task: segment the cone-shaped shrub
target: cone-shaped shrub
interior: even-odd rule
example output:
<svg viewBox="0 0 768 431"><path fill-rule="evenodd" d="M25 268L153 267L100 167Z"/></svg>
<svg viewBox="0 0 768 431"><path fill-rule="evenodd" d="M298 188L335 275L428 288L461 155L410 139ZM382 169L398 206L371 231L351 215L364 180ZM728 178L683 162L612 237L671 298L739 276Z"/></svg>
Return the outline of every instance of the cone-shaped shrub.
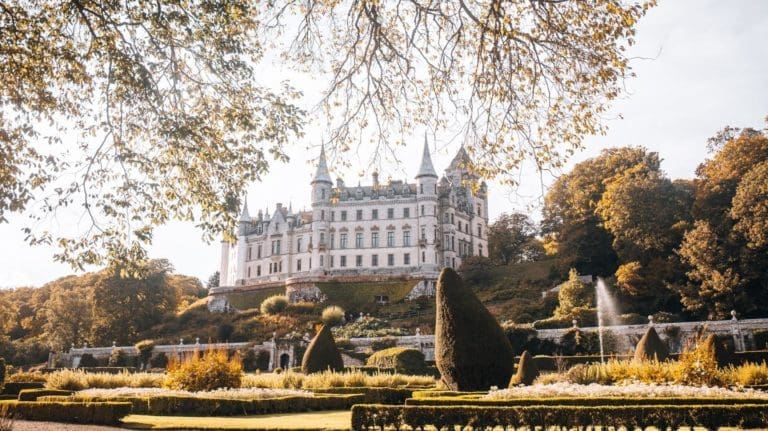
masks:
<svg viewBox="0 0 768 431"><path fill-rule="evenodd" d="M335 371L342 371L344 367L342 358L334 340L329 326L323 325L309 345L302 360L302 371L306 374L326 371L329 369Z"/></svg>
<svg viewBox="0 0 768 431"><path fill-rule="evenodd" d="M453 269L445 268L441 273L437 285L436 302L435 359L443 381L449 389L463 391L477 391L488 390L491 386L503 387L507 386L513 373L514 352L500 325L470 289L465 286L461 278Z"/></svg>
<svg viewBox="0 0 768 431"><path fill-rule="evenodd" d="M714 334L710 334L704 341L705 347L712 355L717 364L718 367L723 368L734 362L734 352L720 339Z"/></svg>
<svg viewBox="0 0 768 431"><path fill-rule="evenodd" d="M535 380L539 375L539 370L530 354L526 349L521 356L518 365L517 372L512 378L509 386L512 387L520 385L532 385Z"/></svg>
<svg viewBox="0 0 768 431"><path fill-rule="evenodd" d="M646 332L637 344L635 352L634 359L640 361L653 361L651 360L663 361L667 359L668 355L668 349L665 343L660 338L654 327L649 327Z"/></svg>

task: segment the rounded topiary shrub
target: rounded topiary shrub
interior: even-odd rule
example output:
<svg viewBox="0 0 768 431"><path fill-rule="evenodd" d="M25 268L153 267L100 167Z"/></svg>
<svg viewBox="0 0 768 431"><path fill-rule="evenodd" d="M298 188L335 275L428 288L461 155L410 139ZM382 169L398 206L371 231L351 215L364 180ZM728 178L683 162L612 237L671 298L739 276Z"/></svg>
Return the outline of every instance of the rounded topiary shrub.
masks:
<svg viewBox="0 0 768 431"><path fill-rule="evenodd" d="M274 295L267 298L261 303L260 308L261 313L267 315L273 315L281 313L287 309L288 305L288 300L286 296L282 295Z"/></svg>
<svg viewBox="0 0 768 431"><path fill-rule="evenodd" d="M98 361L96 360L92 354L86 353L84 354L83 354L80 360L79 365L80 368L87 368L98 367Z"/></svg>
<svg viewBox="0 0 768 431"><path fill-rule="evenodd" d="M649 361L654 360L659 361L663 361L667 359L669 354L667 346L661 339L653 327L650 326L638 343L635 350L634 359L638 361Z"/></svg>
<svg viewBox="0 0 768 431"><path fill-rule="evenodd" d="M539 375L539 370L533 358L527 350L522 354L518 363L517 371L510 381L510 387L521 385L532 385L533 383Z"/></svg>
<svg viewBox="0 0 768 431"><path fill-rule="evenodd" d="M394 368L397 373L406 374L417 375L426 373L427 369L424 354L417 349L404 347L393 347L376 352L368 358L366 366L382 368Z"/></svg>
<svg viewBox="0 0 768 431"><path fill-rule="evenodd" d="M506 387L512 377L514 356L513 350L500 325L470 289L466 287L457 273L452 268L444 268L437 282L436 298L435 359L443 381L450 390L467 391L483 391L493 387Z"/></svg>
<svg viewBox="0 0 768 431"><path fill-rule="evenodd" d="M142 340L134 346L137 352L138 357L140 364L139 364L142 369L148 366L155 344L153 340Z"/></svg>
<svg viewBox="0 0 768 431"><path fill-rule="evenodd" d="M329 306L324 309L322 313L321 318L322 322L327 326L332 327L342 325L345 321L345 311L341 307L335 306Z"/></svg>
<svg viewBox="0 0 768 431"><path fill-rule="evenodd" d="M243 374L241 362L238 355L229 356L227 350L211 350L203 354L196 352L179 361L175 360L170 361L167 374L162 386L171 389L193 391L209 391L222 388L240 388Z"/></svg>
<svg viewBox="0 0 768 431"><path fill-rule="evenodd" d="M327 371L325 370L342 371L344 367L343 360L334 340L329 326L323 325L307 348L302 360L302 371L306 374Z"/></svg>

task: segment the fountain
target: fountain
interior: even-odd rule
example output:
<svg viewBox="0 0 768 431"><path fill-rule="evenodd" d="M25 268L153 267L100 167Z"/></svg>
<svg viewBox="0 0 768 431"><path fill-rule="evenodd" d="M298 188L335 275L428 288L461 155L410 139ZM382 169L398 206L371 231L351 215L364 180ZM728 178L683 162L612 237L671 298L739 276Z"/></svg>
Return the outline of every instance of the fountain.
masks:
<svg viewBox="0 0 768 431"><path fill-rule="evenodd" d="M601 363L604 363L604 358L605 354L604 349L604 340L603 333L606 319L611 327L619 324L617 318L619 314L615 302L608 292L607 286L603 279L598 277L595 287L597 307L598 331Z"/></svg>

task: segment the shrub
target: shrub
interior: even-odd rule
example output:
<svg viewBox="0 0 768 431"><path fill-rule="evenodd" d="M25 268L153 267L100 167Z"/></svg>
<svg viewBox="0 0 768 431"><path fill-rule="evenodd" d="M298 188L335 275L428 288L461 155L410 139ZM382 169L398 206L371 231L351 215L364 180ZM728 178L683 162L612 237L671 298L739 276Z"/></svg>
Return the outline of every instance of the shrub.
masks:
<svg viewBox="0 0 768 431"><path fill-rule="evenodd" d="M749 386L768 385L768 366L765 361L760 364L747 363L737 367L731 367L725 371L726 381L731 384L745 386Z"/></svg>
<svg viewBox="0 0 768 431"><path fill-rule="evenodd" d="M680 383L696 385L706 385L711 386L721 384L721 374L718 365L715 351L717 344L712 336L705 339L699 338L693 345L693 347L689 346L681 353L677 366L676 379Z"/></svg>
<svg viewBox="0 0 768 431"><path fill-rule="evenodd" d="M320 372L328 370L337 371L343 370L344 366L341 355L335 343L329 326L323 325L321 329L310 343L302 359L302 371L307 374Z"/></svg>
<svg viewBox="0 0 768 431"><path fill-rule="evenodd" d="M96 367L98 366L98 362L94 357L92 354L86 353L82 355L82 356L79 363L79 367L83 368L88 367Z"/></svg>
<svg viewBox="0 0 768 431"><path fill-rule="evenodd" d="M358 321L352 322L342 327L333 328L333 332L336 338L342 338L346 339L358 337L377 337L398 336L409 335L408 331L403 328L396 328L388 321L384 319L373 317L365 317Z"/></svg>
<svg viewBox="0 0 768 431"><path fill-rule="evenodd" d="M268 351L260 350L256 356L256 369L263 371L267 371L269 367L270 355Z"/></svg>
<svg viewBox="0 0 768 431"><path fill-rule="evenodd" d="M123 367L128 365L127 357L126 356L122 349L113 349L109 357L108 366L113 367Z"/></svg>
<svg viewBox="0 0 768 431"><path fill-rule="evenodd" d="M669 352L666 344L661 340L654 327L649 327L638 343L635 350L634 359L637 361L646 361L651 360L660 361L665 361L668 357Z"/></svg>
<svg viewBox="0 0 768 431"><path fill-rule="evenodd" d="M587 355L597 353L599 353L599 334L596 332L585 332L578 328L571 328L564 332L560 339L560 345L562 354L567 355Z"/></svg>
<svg viewBox="0 0 768 431"><path fill-rule="evenodd" d="M499 324L471 290L465 286L458 274L452 268L444 268L440 275L437 283L436 298L435 359L443 381L450 389L463 391L486 390L493 386L506 387L512 375L514 354L511 346Z"/></svg>
<svg viewBox="0 0 768 431"><path fill-rule="evenodd" d="M155 344L153 340L142 340L135 345L135 349L136 349L139 360L139 368L146 368L149 364Z"/></svg>
<svg viewBox="0 0 768 431"><path fill-rule="evenodd" d="M6 372L6 364L4 358L0 357L0 391L1 393L5 382Z"/></svg>
<svg viewBox="0 0 768 431"><path fill-rule="evenodd" d="M529 342L536 337L536 331L531 324L517 324L504 322L503 328L507 337L514 351L520 351L525 350Z"/></svg>
<svg viewBox="0 0 768 431"><path fill-rule="evenodd" d="M554 317L563 318L576 318L575 310L581 308L588 308L592 306L594 297L594 293L590 286L579 279L578 273L575 269L571 269L569 273L569 280L559 286L558 299L559 304L554 313Z"/></svg>
<svg viewBox="0 0 768 431"><path fill-rule="evenodd" d="M35 382L10 382L5 384L2 394L5 395L13 395L17 396L22 390L27 389L41 389L45 387L45 383Z"/></svg>
<svg viewBox="0 0 768 431"><path fill-rule="evenodd" d="M163 351L155 355L150 359L150 367L155 368L165 369L168 364L168 357Z"/></svg>
<svg viewBox="0 0 768 431"><path fill-rule="evenodd" d="M192 391L208 391L221 388L240 388L243 374L239 355L234 355L231 359L225 349L215 350L211 349L204 354L197 352L187 356L180 361L174 360L169 361L168 372L162 386L172 389Z"/></svg>
<svg viewBox="0 0 768 431"><path fill-rule="evenodd" d="M322 312L321 319L323 323L327 326L332 327L342 325L345 321L345 311L341 307L335 306L330 306L325 308Z"/></svg>
<svg viewBox="0 0 768 431"><path fill-rule="evenodd" d="M131 413L131 403L125 402L31 402L9 401L1 404L14 419L70 423L93 424L110 425L117 424L121 418Z"/></svg>
<svg viewBox="0 0 768 431"><path fill-rule="evenodd" d="M768 349L768 330L759 330L753 332L753 336L754 344L755 349Z"/></svg>
<svg viewBox="0 0 768 431"><path fill-rule="evenodd" d="M524 351L520 358L518 365L516 374L512 378L509 385L511 387L521 385L531 385L539 375L539 371L532 357L528 351Z"/></svg>
<svg viewBox="0 0 768 431"><path fill-rule="evenodd" d="M72 394L72 391L65 390L47 389L24 389L19 392L18 397L18 401L37 401L38 398L44 396L68 396Z"/></svg>
<svg viewBox="0 0 768 431"><path fill-rule="evenodd" d="M376 352L368 358L367 365L383 368L394 368L397 373L416 375L426 373L426 365L423 353L417 349L402 347L393 347Z"/></svg>
<svg viewBox="0 0 768 431"><path fill-rule="evenodd" d="M260 308L261 313L267 315L273 315L282 313L286 309L288 305L288 300L286 296L282 295L274 295L267 298L261 303Z"/></svg>

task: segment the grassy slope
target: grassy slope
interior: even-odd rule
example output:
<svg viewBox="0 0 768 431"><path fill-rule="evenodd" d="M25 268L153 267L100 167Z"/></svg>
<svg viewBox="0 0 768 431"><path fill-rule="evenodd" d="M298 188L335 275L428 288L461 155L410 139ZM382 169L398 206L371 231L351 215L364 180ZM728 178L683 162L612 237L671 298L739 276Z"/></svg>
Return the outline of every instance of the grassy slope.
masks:
<svg viewBox="0 0 768 431"><path fill-rule="evenodd" d="M206 429L216 430L220 429L229 430L349 430L351 422L351 411L326 411L294 414L279 414L237 417L184 417L162 416L132 415L122 418L123 426L132 429Z"/></svg>

